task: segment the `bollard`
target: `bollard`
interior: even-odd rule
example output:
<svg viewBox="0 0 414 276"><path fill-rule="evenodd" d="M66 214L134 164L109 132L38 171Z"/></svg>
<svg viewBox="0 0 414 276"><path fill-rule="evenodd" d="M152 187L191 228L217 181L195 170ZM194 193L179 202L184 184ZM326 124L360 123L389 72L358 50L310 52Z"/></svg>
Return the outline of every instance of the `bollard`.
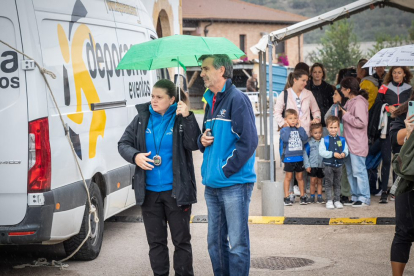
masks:
<svg viewBox="0 0 414 276"><path fill-rule="evenodd" d="M283 199L284 195L283 182L272 182L269 180L263 180L262 183L262 216L279 216L284 217L284 204Z"/></svg>
<svg viewBox="0 0 414 276"><path fill-rule="evenodd" d="M268 180L270 177L270 161L268 160L258 159L257 162L257 174L256 172L257 178L257 188L260 189L262 188L262 181Z"/></svg>
<svg viewBox="0 0 414 276"><path fill-rule="evenodd" d="M259 144L257 148L256 153L257 157L264 160L269 160L270 158L270 147L268 144L267 146L264 144ZM268 179L270 179L269 177Z"/></svg>

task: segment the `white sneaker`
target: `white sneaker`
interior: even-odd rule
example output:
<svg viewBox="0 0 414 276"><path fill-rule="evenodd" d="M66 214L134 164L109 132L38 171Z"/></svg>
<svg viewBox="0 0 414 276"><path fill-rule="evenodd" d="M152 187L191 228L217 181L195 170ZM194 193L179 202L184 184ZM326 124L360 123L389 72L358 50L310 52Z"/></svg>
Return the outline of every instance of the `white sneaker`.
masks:
<svg viewBox="0 0 414 276"><path fill-rule="evenodd" d="M299 187L296 185L294 185L293 190L295 195L300 196L301 195L300 192Z"/></svg>
<svg viewBox="0 0 414 276"><path fill-rule="evenodd" d="M380 189L378 193L373 196L380 197L382 194L382 190Z"/></svg>
<svg viewBox="0 0 414 276"><path fill-rule="evenodd" d="M339 201L335 201L334 204L335 208L340 209L344 208L343 207L343 204Z"/></svg>
<svg viewBox="0 0 414 276"><path fill-rule="evenodd" d="M334 204L332 200L328 200L326 204L326 208L329 209L334 209L335 208Z"/></svg>

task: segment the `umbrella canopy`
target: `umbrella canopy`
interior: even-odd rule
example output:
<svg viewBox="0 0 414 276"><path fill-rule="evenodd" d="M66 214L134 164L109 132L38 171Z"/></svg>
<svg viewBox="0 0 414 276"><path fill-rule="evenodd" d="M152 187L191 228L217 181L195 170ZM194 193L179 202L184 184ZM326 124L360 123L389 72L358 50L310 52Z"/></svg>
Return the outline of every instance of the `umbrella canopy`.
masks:
<svg viewBox="0 0 414 276"><path fill-rule="evenodd" d="M376 54L370 59L368 61L363 67L391 66L414 66L414 44L410 44L412 45L408 45L397 47L389 48L385 48L380 51Z"/></svg>
<svg viewBox="0 0 414 276"><path fill-rule="evenodd" d="M174 35L134 45L128 51L117 66L117 69L149 70L173 67L180 65L185 69L185 66L199 66L198 59L201 55L211 54L224 54L228 55L230 59L237 59L246 54L230 41L222 37L207 37L184 35Z"/></svg>

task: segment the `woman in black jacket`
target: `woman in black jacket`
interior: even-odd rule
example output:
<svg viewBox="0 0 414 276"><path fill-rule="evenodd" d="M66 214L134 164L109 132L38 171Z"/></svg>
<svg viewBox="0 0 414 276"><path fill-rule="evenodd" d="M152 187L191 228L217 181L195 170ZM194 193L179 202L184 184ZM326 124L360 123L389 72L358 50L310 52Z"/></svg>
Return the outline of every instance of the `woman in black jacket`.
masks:
<svg viewBox="0 0 414 276"><path fill-rule="evenodd" d="M168 275L170 267L167 243L167 221L169 226L173 243L175 247L174 256L174 268L177 275L193 275L190 227L191 204L196 203L196 185L192 155L192 151L198 150L197 139L201 133L194 115L183 101L178 102L174 83L164 79L159 81L154 85L151 96L151 102L137 105L138 114L126 129L118 144L119 153L127 161L136 165L133 183L137 204L141 205L145 229L150 249L149 254L151 266L155 275ZM181 92L183 100L185 95Z"/></svg>
<svg viewBox="0 0 414 276"><path fill-rule="evenodd" d="M334 88L329 83L325 82L326 73L323 65L319 63L316 63L311 66L310 73L311 78L310 78L306 88L312 92L315 98L321 112L321 118L325 118L325 115L330 108L333 104ZM324 131L324 136L327 135L326 125L324 120L321 121Z"/></svg>
<svg viewBox="0 0 414 276"><path fill-rule="evenodd" d="M391 140L389 136L389 130L391 122L395 120L391 115L398 110L400 105L408 100L411 94L412 89L410 82L412 75L408 68L404 66L395 66L390 68L384 79L384 83L380 88L378 92L377 101L385 105L385 109L388 117L387 132L385 137L381 137L375 141L373 147L378 147L381 151L382 159L381 178L380 185L382 192L379 203L388 203L388 197L387 191L388 187L388 182L391 164ZM400 110L399 114L401 114Z"/></svg>
<svg viewBox="0 0 414 276"><path fill-rule="evenodd" d="M410 253L411 246L414 241L414 190L398 195L395 199L395 205L396 221L395 234L391 248L391 263L393 275L397 276L402 276L407 262L408 262ZM399 153L402 146L412 133L414 126L414 118L408 117L407 114L409 101L414 101L414 93L411 93L410 99L398 107L396 111L392 114L395 119L391 124L390 133L393 153Z"/></svg>

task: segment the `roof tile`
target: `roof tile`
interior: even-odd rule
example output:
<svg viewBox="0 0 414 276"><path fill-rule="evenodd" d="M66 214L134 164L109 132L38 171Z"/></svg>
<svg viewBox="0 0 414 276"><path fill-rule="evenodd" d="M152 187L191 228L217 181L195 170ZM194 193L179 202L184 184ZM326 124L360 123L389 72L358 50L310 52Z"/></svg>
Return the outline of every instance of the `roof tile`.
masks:
<svg viewBox="0 0 414 276"><path fill-rule="evenodd" d="M254 4L238 0L183 0L182 5L183 19L193 19L208 20L212 19L221 20L259 22L270 22L274 23L281 22L290 22L294 23L309 19L306 17L291 13Z"/></svg>

